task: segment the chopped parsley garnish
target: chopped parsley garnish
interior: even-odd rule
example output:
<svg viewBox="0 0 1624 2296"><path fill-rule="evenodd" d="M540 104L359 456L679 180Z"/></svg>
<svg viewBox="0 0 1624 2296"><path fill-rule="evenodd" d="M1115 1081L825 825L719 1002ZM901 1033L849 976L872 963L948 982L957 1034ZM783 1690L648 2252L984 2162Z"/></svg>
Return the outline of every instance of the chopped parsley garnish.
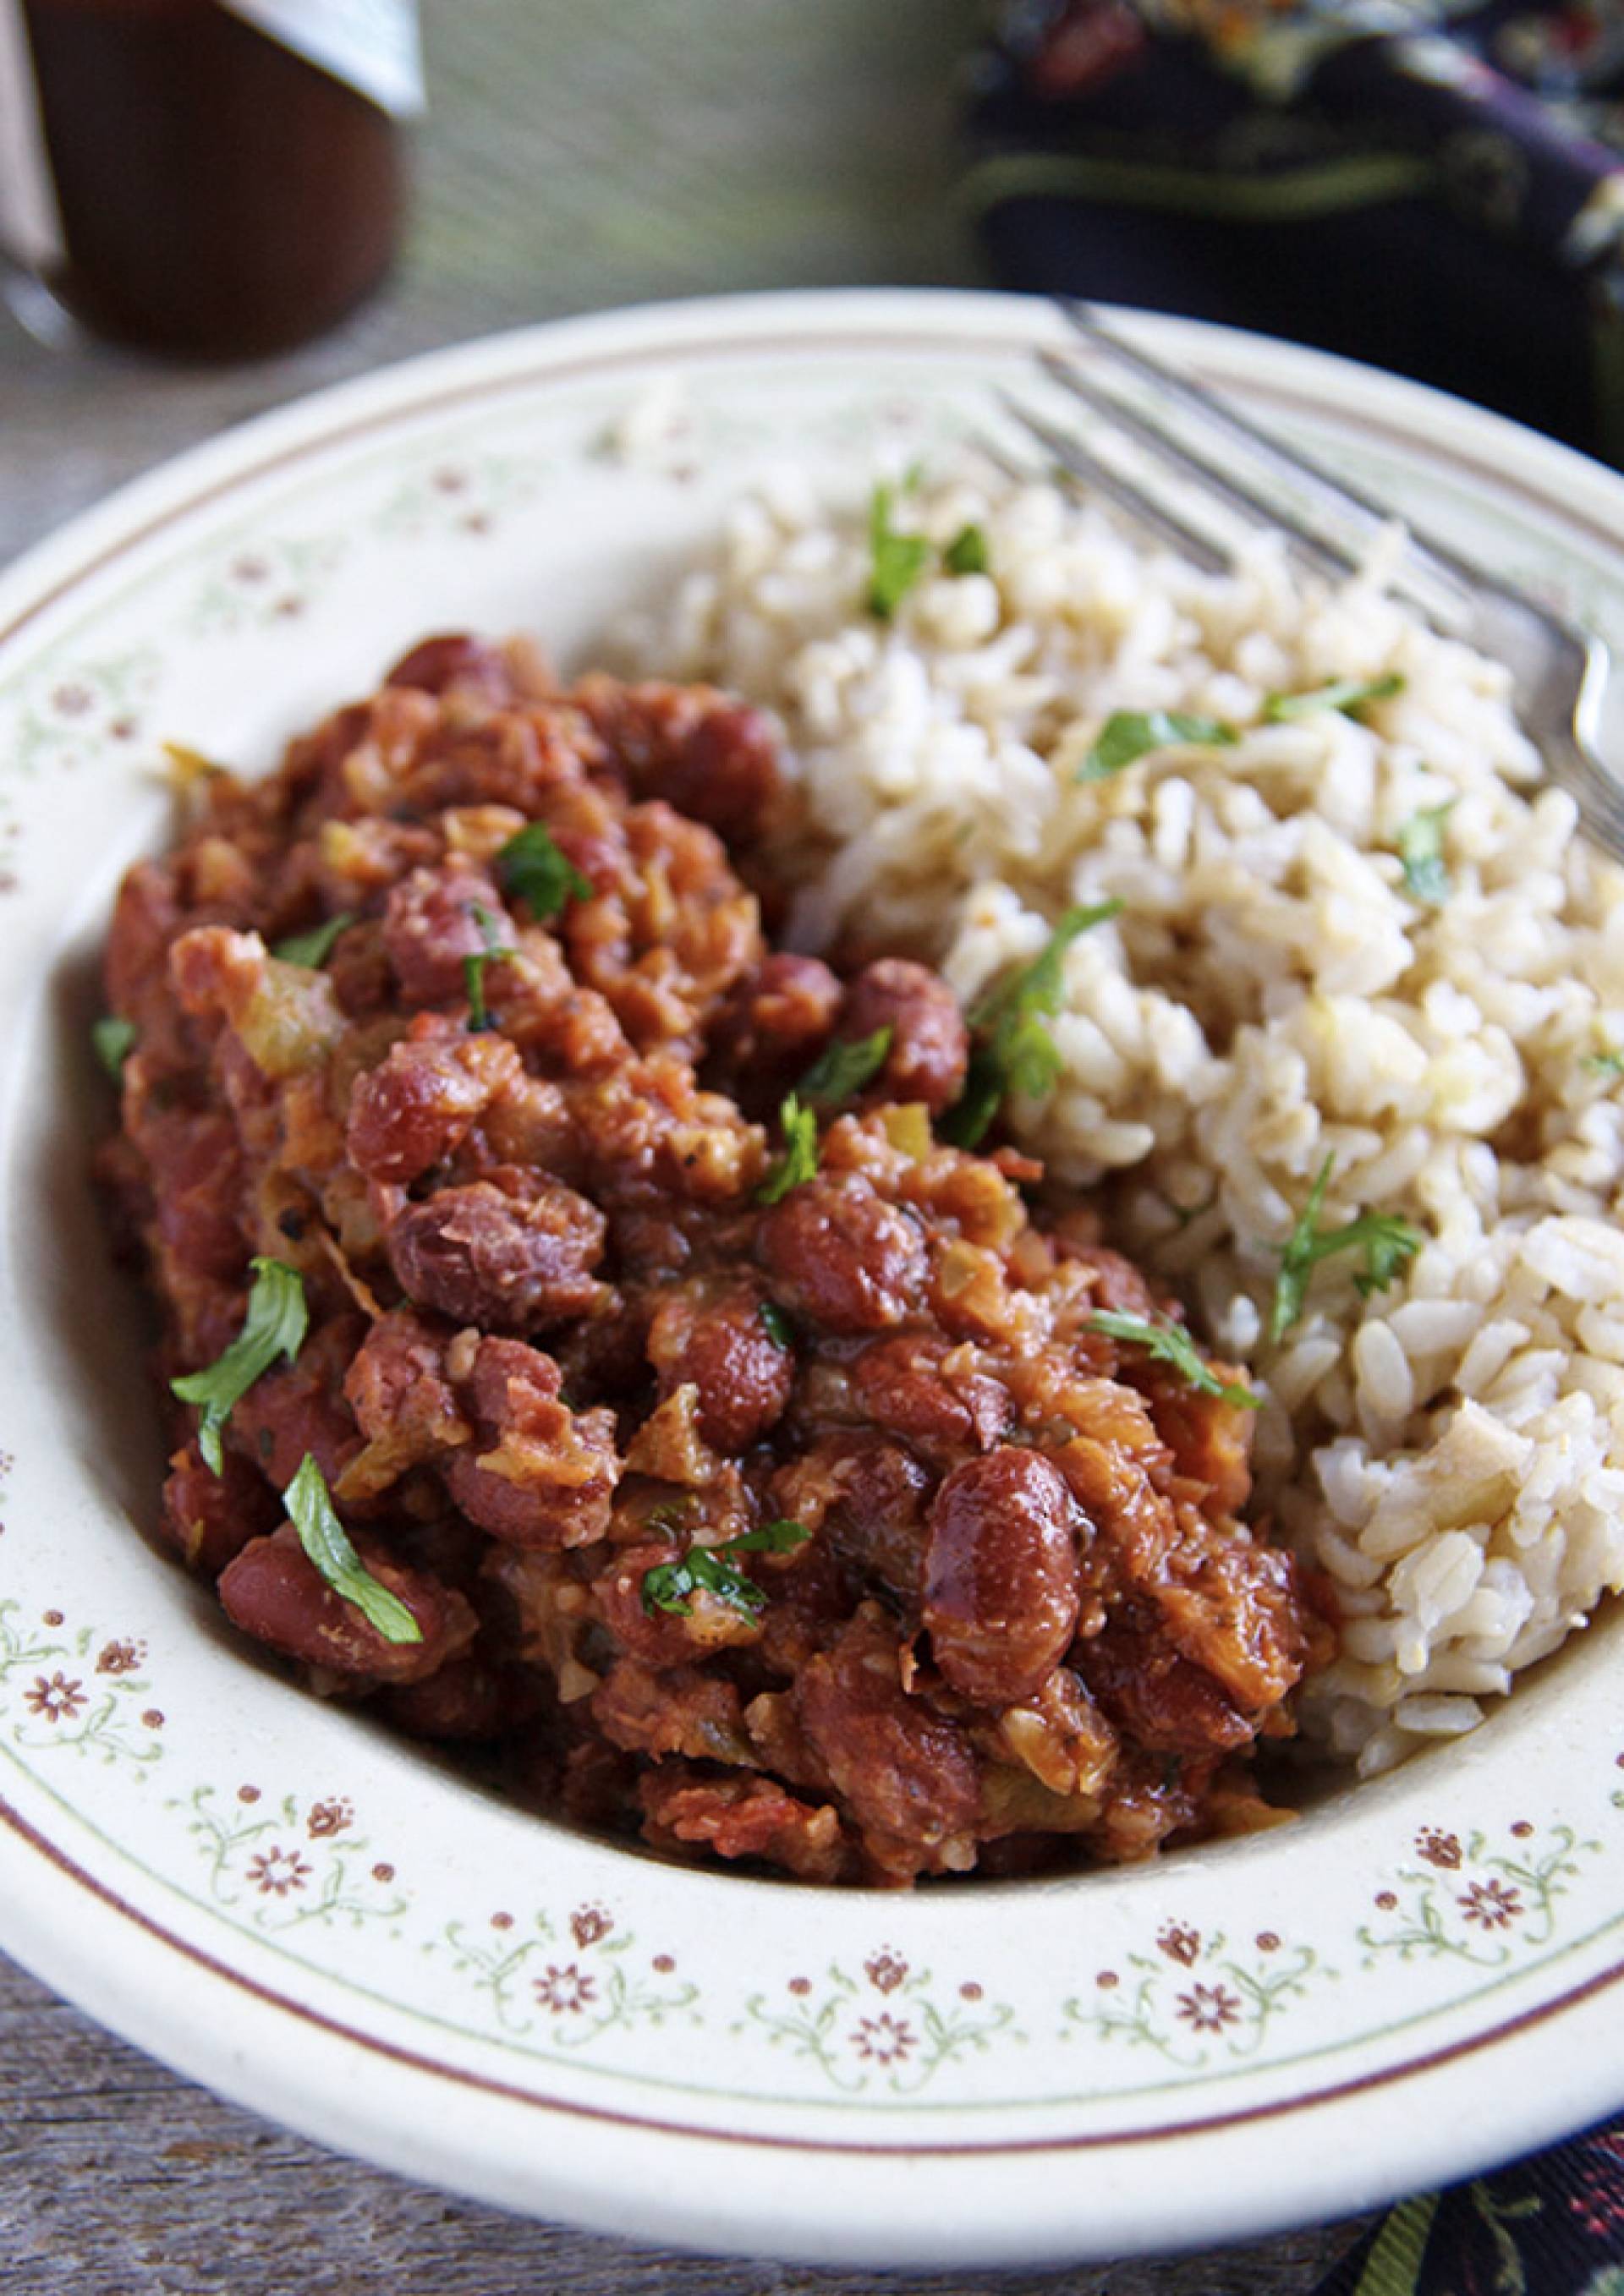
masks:
<svg viewBox="0 0 1624 2296"><path fill-rule="evenodd" d="M764 1300L759 1304L759 1312L760 1319L774 1344L785 1351L792 1350L794 1344L794 1330L789 1317L777 1303L770 1300Z"/></svg>
<svg viewBox="0 0 1624 2296"><path fill-rule="evenodd" d="M1362 1297L1390 1286L1425 1240L1422 1232L1399 1216L1366 1212L1338 1229L1322 1230L1316 1226L1317 1215L1333 1172L1334 1158L1327 1157L1310 1191L1307 1203L1284 1250L1269 1322L1269 1340L1276 1344L1300 1316L1312 1269L1322 1259L1349 1250L1359 1250L1365 1255L1365 1271L1354 1280Z"/></svg>
<svg viewBox="0 0 1624 2296"><path fill-rule="evenodd" d="M324 964L339 936L357 921L353 913L342 912L304 933L285 938L273 946L271 955L283 962L318 971Z"/></svg>
<svg viewBox="0 0 1624 2296"><path fill-rule="evenodd" d="M803 1544L812 1535L804 1525L782 1518L713 1547L691 1546L679 1561L653 1567L644 1574L641 1603L650 1617L661 1611L687 1616L694 1591L703 1588L740 1611L753 1614L764 1609L767 1597L762 1588L738 1567L735 1558L752 1553L786 1553Z"/></svg>
<svg viewBox="0 0 1624 2296"><path fill-rule="evenodd" d="M102 1016L92 1026L90 1033L93 1047L103 1067L116 1084L121 1081L124 1064L136 1044L138 1033L134 1023L119 1016L111 1014Z"/></svg>
<svg viewBox="0 0 1624 2296"><path fill-rule="evenodd" d="M1154 1358L1170 1365L1193 1387L1236 1408L1260 1409L1263 1398L1244 1383L1222 1382L1198 1351L1185 1329L1173 1322L1153 1322L1124 1313L1102 1312L1090 1316L1085 1328L1099 1332L1122 1343L1139 1346Z"/></svg>
<svg viewBox="0 0 1624 2296"><path fill-rule="evenodd" d="M1118 711L1109 717L1075 777L1079 783L1108 780L1144 756L1161 749L1179 745L1230 746L1239 738L1234 727L1214 718L1177 711L1154 710L1150 712Z"/></svg>
<svg viewBox="0 0 1624 2296"><path fill-rule="evenodd" d="M1415 898L1429 904L1441 903L1450 892L1450 879L1443 857L1447 820L1456 800L1451 800L1437 806L1418 810L1399 827L1396 847L1402 863L1405 888Z"/></svg>
<svg viewBox="0 0 1624 2296"><path fill-rule="evenodd" d="M863 1089L884 1067L893 1038L894 1029L887 1023L862 1039L834 1039L803 1077L796 1091L802 1101L829 1105L849 1099Z"/></svg>
<svg viewBox="0 0 1624 2296"><path fill-rule="evenodd" d="M920 578L931 555L931 544L923 535L897 531L890 521L895 491L882 482L874 487L867 525L872 567L865 598L866 610L879 619L890 621L906 594Z"/></svg>
<svg viewBox="0 0 1624 2296"><path fill-rule="evenodd" d="M526 903L535 921L540 922L562 911L571 899L591 899L595 887L559 848L545 824L533 821L507 840L496 855L496 872L504 893Z"/></svg>
<svg viewBox="0 0 1624 2296"><path fill-rule="evenodd" d="M1355 716L1366 703L1392 697L1404 690L1405 678L1395 671L1370 680L1348 679L1333 680L1302 693L1274 693L1267 699L1262 714L1266 722L1287 722L1331 709Z"/></svg>
<svg viewBox="0 0 1624 2296"><path fill-rule="evenodd" d="M956 577L988 572L990 559L986 533L978 524L966 523L947 545L942 554L942 562L947 571Z"/></svg>
<svg viewBox="0 0 1624 2296"><path fill-rule="evenodd" d="M1120 914L1123 904L1115 899L1089 906L1073 906L1063 914L1040 955L980 1002L968 1015L975 1038L964 1094L947 1115L942 1132L956 1146L977 1147L1008 1094L1038 1098L1051 1089L1063 1064L1046 1021L1060 1011L1063 996L1063 959L1070 945L1080 934Z"/></svg>
<svg viewBox="0 0 1624 2296"><path fill-rule="evenodd" d="M803 1107L793 1092L782 1102L779 1116L785 1145L757 1191L757 1202L767 1205L777 1204L792 1188L815 1177L818 1161L817 1119L812 1108Z"/></svg>
<svg viewBox="0 0 1624 2296"><path fill-rule="evenodd" d="M308 1453L282 1496L304 1551L326 1584L361 1611L383 1639L395 1645L422 1642L422 1631L409 1608L365 1568L335 1512L324 1478L314 1456Z"/></svg>
<svg viewBox="0 0 1624 2296"><path fill-rule="evenodd" d="M170 1381L172 1391L181 1399L201 1408L198 1443L203 1456L217 1476L224 1471L220 1432L236 1403L281 1355L292 1363L302 1342L309 1319L299 1271L275 1259L258 1257L250 1262L254 1277L242 1331L210 1366Z"/></svg>
<svg viewBox="0 0 1624 2296"><path fill-rule="evenodd" d="M1608 1047L1596 1054L1587 1056L1581 1063L1585 1072L1602 1077L1616 1078L1624 1074L1624 1050Z"/></svg>
<svg viewBox="0 0 1624 2296"><path fill-rule="evenodd" d="M482 903L475 902L470 906L486 944L484 950L463 957L463 965L465 995L470 1007L469 1033L483 1032L493 1025L488 1013L485 989L485 970L491 962L513 957L515 952L500 942L498 923Z"/></svg>

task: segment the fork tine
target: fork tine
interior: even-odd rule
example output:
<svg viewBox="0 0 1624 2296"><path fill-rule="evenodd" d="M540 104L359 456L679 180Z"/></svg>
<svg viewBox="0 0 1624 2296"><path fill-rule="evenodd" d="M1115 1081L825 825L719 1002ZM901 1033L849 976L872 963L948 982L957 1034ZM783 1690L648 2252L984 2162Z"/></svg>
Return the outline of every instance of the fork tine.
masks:
<svg viewBox="0 0 1624 2296"><path fill-rule="evenodd" d="M1284 446L1224 398L1121 336L1079 298L1056 298L1062 314L1079 334L1104 355L1260 455L1278 472L1312 485L1345 513L1350 513L1374 529L1390 524L1394 514L1299 447ZM1415 556L1438 578L1463 593L1462 605L1468 608L1478 586L1486 578L1484 570L1460 558L1446 543L1406 518L1405 526Z"/></svg>
<svg viewBox="0 0 1624 2296"><path fill-rule="evenodd" d="M1079 372L1058 354L1046 349L1038 355L1046 372L1085 406L1120 427L1163 461L1186 475L1253 524L1279 529L1289 535L1300 552L1334 580L1344 579L1357 569L1357 558L1296 517L1282 500L1267 500L1208 455L1178 439L1161 424Z"/></svg>
<svg viewBox="0 0 1624 2296"><path fill-rule="evenodd" d="M1185 522L1144 490L1005 390L997 394L1006 413L1062 466L1156 534L1173 549L1191 558L1210 574L1228 570L1231 558L1198 529Z"/></svg>

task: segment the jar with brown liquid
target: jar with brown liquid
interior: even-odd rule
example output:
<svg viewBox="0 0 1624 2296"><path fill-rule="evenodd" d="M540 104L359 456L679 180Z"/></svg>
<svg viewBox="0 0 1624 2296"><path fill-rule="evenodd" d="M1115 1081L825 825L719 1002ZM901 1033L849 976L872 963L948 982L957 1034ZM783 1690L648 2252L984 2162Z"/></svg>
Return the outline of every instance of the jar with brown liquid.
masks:
<svg viewBox="0 0 1624 2296"><path fill-rule="evenodd" d="M327 329L379 283L397 247L405 192L401 121L421 104L414 0L0 0L21 21L11 52L23 85L48 231L32 266L60 303L95 332L148 349L197 359L244 359L288 348Z"/></svg>

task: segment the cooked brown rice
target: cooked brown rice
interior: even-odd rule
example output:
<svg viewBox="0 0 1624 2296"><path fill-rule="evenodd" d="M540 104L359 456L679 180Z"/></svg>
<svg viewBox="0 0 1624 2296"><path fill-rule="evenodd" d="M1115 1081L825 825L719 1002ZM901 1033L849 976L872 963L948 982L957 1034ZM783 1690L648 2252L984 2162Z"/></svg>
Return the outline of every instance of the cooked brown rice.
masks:
<svg viewBox="0 0 1624 2296"><path fill-rule="evenodd" d="M1221 578L1139 545L1093 507L969 469L906 496L897 516L942 545L971 521L987 535L991 573L922 578L889 626L866 614L865 504L830 506L790 474L735 507L718 550L632 643L662 676L725 681L781 714L824 849L809 854L795 924L813 947L845 930L938 960L964 998L1039 947L1067 903L1120 898L1121 916L1072 944L1056 1036L1065 1070L1051 1098L1013 1109L1016 1135L1077 1184L1118 1176L1125 1246L1179 1281L1212 1341L1249 1367L1269 1398L1258 1433L1260 1504L1336 1581L1346 1619L1341 1657L1317 1690L1310 1722L1368 1773L1427 1738L1471 1727L1518 1670L1554 1650L1624 1578L1624 1088L1608 1054L1624 1045L1624 873L1592 850L1514 720L1504 669L1427 628L1383 593L1382 567L1398 535L1341 590L1312 586L1270 539ZM1361 1298L1353 1253L1316 1267L1301 1318L1276 1347L1265 1335L1281 1250L1327 1156L1335 1158L1322 1225L1378 1210L1415 1222L1426 1241L1391 1288ZM1098 784L1074 776L1109 712L1157 709L1208 713L1243 729L1234 747L1165 749ZM1404 690L1363 712L1259 723L1267 695L1398 671ZM1446 803L1447 897L1432 904L1407 891L1397 840L1412 816Z"/></svg>

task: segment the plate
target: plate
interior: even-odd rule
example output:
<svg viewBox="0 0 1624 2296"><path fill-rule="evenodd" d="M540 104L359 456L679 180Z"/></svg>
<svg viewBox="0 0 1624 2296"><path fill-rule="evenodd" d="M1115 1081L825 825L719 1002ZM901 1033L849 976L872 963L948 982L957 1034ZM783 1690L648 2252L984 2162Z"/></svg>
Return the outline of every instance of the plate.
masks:
<svg viewBox="0 0 1624 2296"><path fill-rule="evenodd" d="M119 871L164 836L163 738L253 767L431 627L532 628L568 663L627 605L660 589L749 476L793 455L856 489L875 454L926 458L976 423L1059 322L1018 298L886 291L749 298L569 322L434 357L324 395L190 454L45 545L0 583L0 840L7 923L0 947L0 1139L6 1236L0 1321L0 1945L111 2027L197 2079L328 2144L514 2208L662 2242L875 2267L1065 2261L1257 2234L1462 2174L1572 2128L1624 2101L1624 1734L1615 1619L1577 1638L1478 1732L1267 1834L1095 1876L877 1897L677 1869L517 1814L357 1717L303 1696L233 1641L209 1598L143 1543L160 1469L132 1303L110 1275L85 1169L109 1104L86 1052L100 934ZM1624 481L1504 422L1400 381L1257 338L1147 320L1144 338L1238 391L1255 411L1624 641Z"/></svg>

